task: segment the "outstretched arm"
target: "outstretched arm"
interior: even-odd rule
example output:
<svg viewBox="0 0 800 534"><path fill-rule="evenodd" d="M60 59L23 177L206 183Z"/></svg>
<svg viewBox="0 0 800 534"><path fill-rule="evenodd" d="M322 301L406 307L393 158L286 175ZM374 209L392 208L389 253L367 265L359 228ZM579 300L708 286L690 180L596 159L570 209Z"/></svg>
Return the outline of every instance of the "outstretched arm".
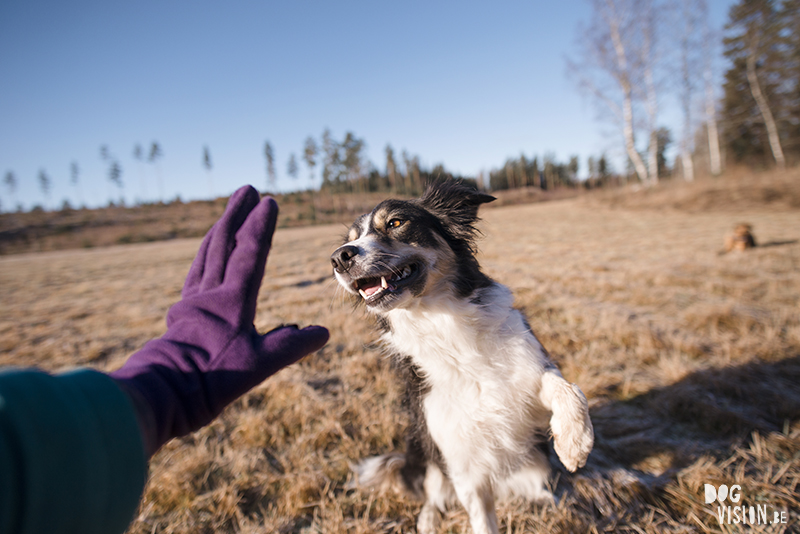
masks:
<svg viewBox="0 0 800 534"><path fill-rule="evenodd" d="M256 303L277 218L277 205L271 197L261 200L253 187L243 187L232 195L225 213L206 236L188 274L181 300L170 309L167 318L168 329L163 337L149 342L118 370L108 375L88 369L55 377L37 370L11 370L0 374L0 533L123 533L133 515L144 486L147 459L168 440L201 428L218 415L228 404L277 371L325 345L329 335L325 327L282 326L262 335L254 329Z"/></svg>

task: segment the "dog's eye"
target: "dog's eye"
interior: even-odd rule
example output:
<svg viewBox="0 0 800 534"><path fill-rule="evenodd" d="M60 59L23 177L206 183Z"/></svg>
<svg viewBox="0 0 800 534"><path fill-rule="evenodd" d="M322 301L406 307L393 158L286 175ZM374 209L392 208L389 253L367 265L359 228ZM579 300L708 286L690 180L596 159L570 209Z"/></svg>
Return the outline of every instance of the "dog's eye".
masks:
<svg viewBox="0 0 800 534"><path fill-rule="evenodd" d="M393 229L402 226L406 221L400 219L394 218L396 219L391 219L388 223L388 227Z"/></svg>

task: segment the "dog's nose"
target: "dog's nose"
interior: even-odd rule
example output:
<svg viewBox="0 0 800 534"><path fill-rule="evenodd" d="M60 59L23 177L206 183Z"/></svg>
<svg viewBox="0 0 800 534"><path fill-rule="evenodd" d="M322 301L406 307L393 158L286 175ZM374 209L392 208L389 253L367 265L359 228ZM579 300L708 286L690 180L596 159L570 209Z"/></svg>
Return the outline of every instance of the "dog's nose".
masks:
<svg viewBox="0 0 800 534"><path fill-rule="evenodd" d="M331 262L335 270L341 272L348 270L353 263L353 259L358 253L358 248L351 245L345 245L336 250L331 257Z"/></svg>

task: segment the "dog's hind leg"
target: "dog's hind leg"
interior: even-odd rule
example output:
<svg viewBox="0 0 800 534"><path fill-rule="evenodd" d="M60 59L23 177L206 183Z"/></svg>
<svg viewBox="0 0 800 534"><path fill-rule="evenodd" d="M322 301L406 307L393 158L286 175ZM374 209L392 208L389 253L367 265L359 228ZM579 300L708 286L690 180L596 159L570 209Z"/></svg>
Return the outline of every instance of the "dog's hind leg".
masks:
<svg viewBox="0 0 800 534"><path fill-rule="evenodd" d="M540 392L540 398L544 406L552 412L550 425L554 440L554 448L560 460L569 471L574 471L584 465L593 446L594 436L586 399L579 387L566 381L557 369L551 368L544 373Z"/></svg>
<svg viewBox="0 0 800 534"><path fill-rule="evenodd" d="M442 512L457 499L450 481L439 468L434 464L429 464L426 469L424 485L426 500L418 517L417 524L417 530L419 534L435 534L438 528L440 521Z"/></svg>
<svg viewBox="0 0 800 534"><path fill-rule="evenodd" d="M542 504L555 502L554 496L547 488L547 483L551 468L547 456L537 447L530 452L529 460L513 472L499 483L497 487L497 498L502 501L517 497L521 497L530 502Z"/></svg>
<svg viewBox="0 0 800 534"><path fill-rule="evenodd" d="M455 492L468 514L473 534L499 534L496 515L494 493L489 475L476 480L475 475L461 474L455 474L451 477Z"/></svg>

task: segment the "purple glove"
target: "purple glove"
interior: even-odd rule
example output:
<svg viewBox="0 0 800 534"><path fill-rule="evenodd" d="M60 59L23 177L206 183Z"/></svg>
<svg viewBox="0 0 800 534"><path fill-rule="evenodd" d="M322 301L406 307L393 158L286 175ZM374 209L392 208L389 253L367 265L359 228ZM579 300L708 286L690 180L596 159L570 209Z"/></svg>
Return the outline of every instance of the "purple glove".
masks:
<svg viewBox="0 0 800 534"><path fill-rule="evenodd" d="M152 454L169 439L187 434L207 424L221 412L224 407L277 371L325 345L329 336L328 330L317 325L298 330L297 326L281 326L264 335L258 334L253 324L257 299L278 214L277 202L268 197L259 202L259 195L253 187L246 186L233 193L222 217L208 232L190 269L182 293L182 299L169 310L167 317L168 330L162 338L150 341L118 370L110 374L132 398L136 407L148 455Z"/></svg>

